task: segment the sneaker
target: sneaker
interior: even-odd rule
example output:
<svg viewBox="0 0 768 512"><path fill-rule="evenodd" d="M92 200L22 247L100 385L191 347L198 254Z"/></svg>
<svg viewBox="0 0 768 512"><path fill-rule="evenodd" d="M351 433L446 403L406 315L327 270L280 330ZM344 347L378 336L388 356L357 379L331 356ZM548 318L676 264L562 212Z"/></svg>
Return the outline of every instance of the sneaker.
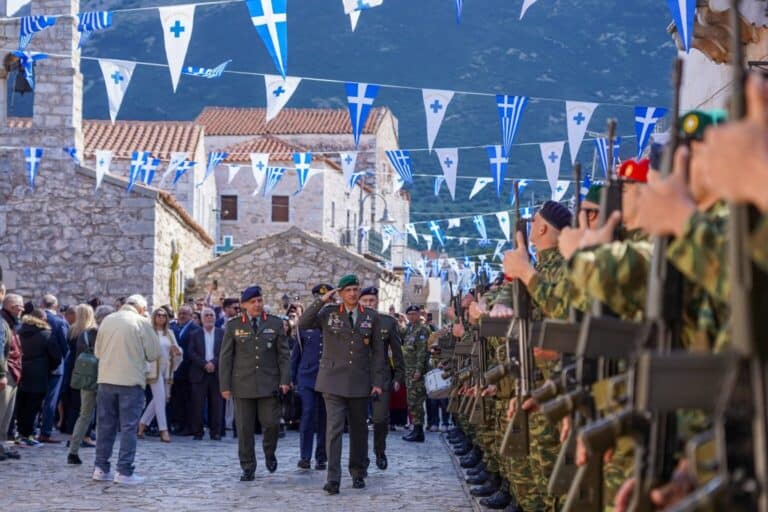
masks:
<svg viewBox="0 0 768 512"><path fill-rule="evenodd" d="M144 477L139 476L135 474L128 476L123 475L119 472L115 474L114 483L126 485L138 485L144 482Z"/></svg>
<svg viewBox="0 0 768 512"><path fill-rule="evenodd" d="M113 476L111 472L105 472L98 467L95 468L92 476L92 480L97 481L104 482L112 480Z"/></svg>
<svg viewBox="0 0 768 512"><path fill-rule="evenodd" d="M21 443L26 446L31 447L41 446L41 443L35 439L31 436L29 437L23 438L21 439Z"/></svg>

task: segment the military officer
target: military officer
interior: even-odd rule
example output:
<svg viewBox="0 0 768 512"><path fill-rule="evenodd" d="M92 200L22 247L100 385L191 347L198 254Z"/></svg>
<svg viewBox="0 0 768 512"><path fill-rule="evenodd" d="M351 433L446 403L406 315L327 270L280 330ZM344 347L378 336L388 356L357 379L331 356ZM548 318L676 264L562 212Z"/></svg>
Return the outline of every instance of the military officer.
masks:
<svg viewBox="0 0 768 512"><path fill-rule="evenodd" d="M356 275L346 275L339 280L338 288L330 291L310 305L299 320L299 327L303 329L322 328L324 343L315 389L323 393L327 414L326 443L328 458L327 482L323 489L330 495L338 494L341 476L342 435L346 418L348 422L350 438L349 469L355 489L364 488L367 456L367 412L368 398L380 396L389 378L389 367L381 337L379 314L375 311L359 304L360 290L359 281ZM327 304L337 292L342 304Z"/></svg>
<svg viewBox="0 0 768 512"><path fill-rule="evenodd" d="M426 373L429 354L427 350L427 343L431 333L430 329L421 320L419 306L412 305L407 308L406 313L409 323L403 335L404 342L403 347L403 354L405 362L406 384L408 408L413 419L414 427L412 431L402 439L411 442L424 442L424 432L423 428L424 416L424 403L426 399L426 391L424 379Z"/></svg>
<svg viewBox="0 0 768 512"><path fill-rule="evenodd" d="M398 392L405 380L405 365L402 352L402 341L397 320L390 315L380 314L379 318L380 322L381 337L390 367L390 375L392 379L388 379L378 400L374 399L372 404L374 433L374 451L377 467L382 470L386 469L388 465L386 454L386 440L389 430L389 410L390 388ZM378 289L374 287L368 287L361 291L360 303L367 308L378 310Z"/></svg>
<svg viewBox="0 0 768 512"><path fill-rule="evenodd" d="M224 399L234 398L236 411L236 424L238 432L238 455L243 472L240 481L254 481L256 464L254 441L254 427L257 416L263 428L263 446L267 468L272 474L277 468L276 449L279 431L280 410L279 393L288 393L290 380L290 356L289 343L280 318L266 314L260 286L251 286L241 294L241 306L244 312L227 323L221 349L219 375L221 392Z"/></svg>

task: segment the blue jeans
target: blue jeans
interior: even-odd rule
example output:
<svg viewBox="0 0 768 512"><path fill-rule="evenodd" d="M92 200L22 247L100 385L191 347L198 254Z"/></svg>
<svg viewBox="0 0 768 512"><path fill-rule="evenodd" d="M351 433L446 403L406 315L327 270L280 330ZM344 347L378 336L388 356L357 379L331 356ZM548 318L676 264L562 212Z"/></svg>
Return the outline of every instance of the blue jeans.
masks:
<svg viewBox="0 0 768 512"><path fill-rule="evenodd" d="M53 424L54 420L63 379L63 375L49 375L47 392L42 407L42 424L40 432L40 436L51 436L53 428Z"/></svg>
<svg viewBox="0 0 768 512"><path fill-rule="evenodd" d="M105 472L110 472L110 460L119 427L121 435L117 466L117 471L124 476L129 476L133 474L134 468L133 463L135 455L137 442L137 429L139 421L145 402L144 389L139 386L123 386L107 384L99 384L97 395L97 436L95 466Z"/></svg>
<svg viewBox="0 0 768 512"><path fill-rule="evenodd" d="M302 413L300 423L300 459L312 460L313 445L315 434L317 437L315 455L315 461L327 462L326 448L325 443L326 419L326 413L324 400L321 394L310 388L300 387L298 391L302 406Z"/></svg>

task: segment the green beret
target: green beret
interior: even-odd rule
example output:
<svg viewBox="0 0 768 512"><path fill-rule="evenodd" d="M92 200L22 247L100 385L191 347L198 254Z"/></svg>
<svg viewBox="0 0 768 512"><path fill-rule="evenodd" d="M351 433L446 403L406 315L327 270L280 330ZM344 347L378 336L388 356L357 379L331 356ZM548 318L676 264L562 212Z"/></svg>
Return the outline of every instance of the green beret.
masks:
<svg viewBox="0 0 768 512"><path fill-rule="evenodd" d="M726 111L718 110L705 111L697 110L693 110L683 115L679 120L679 124L680 134L683 139L690 140L702 140L704 133L708 127L717 125L726 121L727 117Z"/></svg>
<svg viewBox="0 0 768 512"><path fill-rule="evenodd" d="M600 204L601 191L604 185L600 183L596 183L591 185L584 199L584 200L589 201L593 203Z"/></svg>
<svg viewBox="0 0 768 512"><path fill-rule="evenodd" d="M357 276L353 274L349 274L342 277L339 281L337 288L340 290L348 286L359 286L359 280Z"/></svg>

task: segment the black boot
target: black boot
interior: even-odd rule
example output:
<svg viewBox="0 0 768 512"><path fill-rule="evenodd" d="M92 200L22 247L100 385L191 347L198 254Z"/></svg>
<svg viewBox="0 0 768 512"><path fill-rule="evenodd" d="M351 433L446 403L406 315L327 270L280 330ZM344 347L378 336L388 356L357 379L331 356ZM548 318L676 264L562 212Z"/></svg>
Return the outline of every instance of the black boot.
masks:
<svg viewBox="0 0 768 512"><path fill-rule="evenodd" d="M484 463L480 462L476 467L470 468L466 471L466 475L469 476L473 476L479 473L480 472L485 471L486 468Z"/></svg>
<svg viewBox="0 0 768 512"><path fill-rule="evenodd" d="M461 444L454 449L454 454L458 456L463 456L467 455L471 451L473 447L472 443L467 440L462 444Z"/></svg>
<svg viewBox="0 0 768 512"><path fill-rule="evenodd" d="M483 485L476 487L470 489L470 495L477 497L487 497L493 495L499 488L501 484L501 479L498 473L491 473L487 481Z"/></svg>
<svg viewBox="0 0 768 512"><path fill-rule="evenodd" d="M511 504L513 500L511 495L509 493L509 482L503 478L498 491L494 494L486 498L483 498L479 501L480 505L490 509L498 510L502 510Z"/></svg>
<svg viewBox="0 0 768 512"><path fill-rule="evenodd" d="M403 440L410 442L425 442L423 427L422 425L415 425L413 430L406 436L403 437Z"/></svg>
<svg viewBox="0 0 768 512"><path fill-rule="evenodd" d="M490 475L485 471L481 471L476 474L471 476L468 476L465 480L467 484L475 486L476 485L481 485L485 483L488 479Z"/></svg>
<svg viewBox="0 0 768 512"><path fill-rule="evenodd" d="M482 454L479 450L475 450L466 456L460 459L460 466L465 469L474 467L481 462L482 458Z"/></svg>

